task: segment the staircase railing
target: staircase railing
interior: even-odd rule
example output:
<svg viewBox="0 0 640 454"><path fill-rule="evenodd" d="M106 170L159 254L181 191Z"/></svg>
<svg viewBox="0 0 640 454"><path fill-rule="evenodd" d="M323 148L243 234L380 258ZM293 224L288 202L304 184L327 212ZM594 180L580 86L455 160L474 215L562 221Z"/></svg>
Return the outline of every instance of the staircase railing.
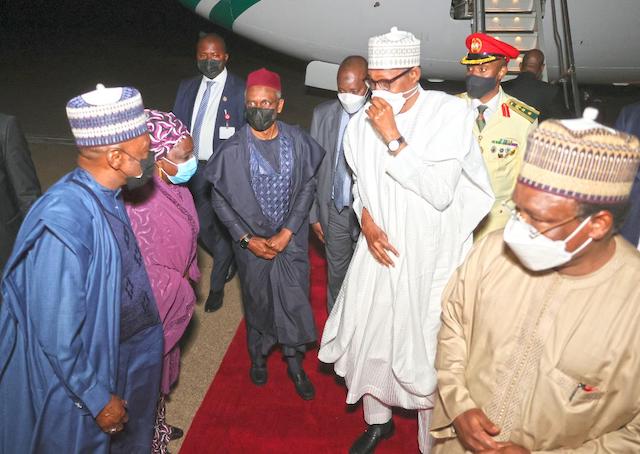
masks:
<svg viewBox="0 0 640 454"><path fill-rule="evenodd" d="M558 29L557 14L555 0L551 0L553 18L554 36L558 52L560 68L560 77L559 81L563 84L564 89L566 107L569 108L567 83L570 84L574 112L577 117L581 116L581 104L580 93L577 78L572 40L568 7L567 0L560 0L560 6L562 25L564 40L560 39L560 35Z"/></svg>

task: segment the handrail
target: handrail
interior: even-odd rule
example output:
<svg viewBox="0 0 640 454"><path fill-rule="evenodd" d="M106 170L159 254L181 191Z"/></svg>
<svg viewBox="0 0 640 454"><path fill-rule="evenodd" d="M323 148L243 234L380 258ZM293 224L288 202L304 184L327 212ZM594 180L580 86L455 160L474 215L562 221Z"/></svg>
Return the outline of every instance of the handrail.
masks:
<svg viewBox="0 0 640 454"><path fill-rule="evenodd" d="M551 0L552 20L554 40L557 50L559 69L559 76L558 80L562 85L565 107L569 110L569 95L565 77L565 70L564 51L561 38L558 30L558 26L555 0Z"/></svg>
<svg viewBox="0 0 640 454"><path fill-rule="evenodd" d="M473 32L486 32L485 13L485 0L473 0Z"/></svg>
<svg viewBox="0 0 640 454"><path fill-rule="evenodd" d="M567 0L560 0L561 6L563 25L567 63L567 69L571 80L574 109L574 111L577 117L581 117L581 108L579 86L578 88L577 79L571 33L568 7Z"/></svg>

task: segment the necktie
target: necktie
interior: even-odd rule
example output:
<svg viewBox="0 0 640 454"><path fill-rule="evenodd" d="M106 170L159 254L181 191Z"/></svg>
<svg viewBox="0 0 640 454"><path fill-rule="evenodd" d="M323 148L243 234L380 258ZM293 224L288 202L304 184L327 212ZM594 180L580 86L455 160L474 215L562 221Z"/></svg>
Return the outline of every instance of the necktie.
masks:
<svg viewBox="0 0 640 454"><path fill-rule="evenodd" d="M207 81L206 83L207 85L199 105L195 121L191 132L194 145L193 153L197 161L199 152L199 138L200 132L207 108L208 106L211 89L215 81Z"/></svg>
<svg viewBox="0 0 640 454"><path fill-rule="evenodd" d="M338 150L333 188L334 200L334 204L338 212L341 213L344 208L350 205L350 193L349 189L351 185L351 178L348 171L348 168L344 154L344 148L341 140Z"/></svg>
<svg viewBox="0 0 640 454"><path fill-rule="evenodd" d="M478 117L477 115L476 121L479 131L482 131L486 125L486 121L484 117L484 113L488 108L488 106L484 105L480 105L477 107L478 113Z"/></svg>

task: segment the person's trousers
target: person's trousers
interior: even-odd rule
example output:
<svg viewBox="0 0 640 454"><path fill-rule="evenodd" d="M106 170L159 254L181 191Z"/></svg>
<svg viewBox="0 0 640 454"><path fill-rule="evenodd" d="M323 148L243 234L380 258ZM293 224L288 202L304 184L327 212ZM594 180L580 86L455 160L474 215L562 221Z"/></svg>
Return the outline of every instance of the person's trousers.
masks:
<svg viewBox="0 0 640 454"><path fill-rule="evenodd" d="M364 418L367 424L371 425L376 424L383 424L392 419L392 409L388 406L370 394L363 395L363 404ZM418 441L420 452L424 454L428 454L433 444L433 440L429 433L433 408L429 408L418 410ZM434 398L435 394L430 396Z"/></svg>
<svg viewBox="0 0 640 454"><path fill-rule="evenodd" d="M327 233L325 231L325 251L327 260L328 278L327 307L329 314L335 303L349 266L354 250L356 243L353 237L353 233L357 220L351 208L345 208L339 214L336 208L332 204L329 208Z"/></svg>
<svg viewBox="0 0 640 454"><path fill-rule="evenodd" d="M200 243L213 258L213 266L210 279L210 292L223 291L229 268L233 262L232 241L226 228L215 214L211 202L212 185L204 178L203 171L206 161L198 161L198 171L191 179L188 185L193 197L199 220L200 228L199 238Z"/></svg>

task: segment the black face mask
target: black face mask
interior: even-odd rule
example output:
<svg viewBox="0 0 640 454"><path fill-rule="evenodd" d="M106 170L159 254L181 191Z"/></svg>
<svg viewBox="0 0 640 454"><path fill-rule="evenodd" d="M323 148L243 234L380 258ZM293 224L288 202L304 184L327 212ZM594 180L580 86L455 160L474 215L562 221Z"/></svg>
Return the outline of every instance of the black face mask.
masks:
<svg viewBox="0 0 640 454"><path fill-rule="evenodd" d="M467 90L467 94L472 98L477 99L481 98L495 88L497 83L497 78L493 77L488 77L488 78L472 75L467 75L465 79L466 86Z"/></svg>
<svg viewBox="0 0 640 454"><path fill-rule="evenodd" d="M128 190L133 190L143 186L147 183L152 176L154 171L155 164L155 160L154 155L151 151L146 158L138 161L142 170L142 174L140 177L134 176L127 176L126 186Z"/></svg>
<svg viewBox="0 0 640 454"><path fill-rule="evenodd" d="M245 114L247 121L252 128L257 131L263 131L267 129L272 126L275 121L277 117L277 113L275 109L270 109L254 107L247 107Z"/></svg>
<svg viewBox="0 0 640 454"><path fill-rule="evenodd" d="M213 79L221 73L224 69L225 65L225 60L220 60L210 59L208 60L197 60L197 66L200 72L209 79Z"/></svg>

